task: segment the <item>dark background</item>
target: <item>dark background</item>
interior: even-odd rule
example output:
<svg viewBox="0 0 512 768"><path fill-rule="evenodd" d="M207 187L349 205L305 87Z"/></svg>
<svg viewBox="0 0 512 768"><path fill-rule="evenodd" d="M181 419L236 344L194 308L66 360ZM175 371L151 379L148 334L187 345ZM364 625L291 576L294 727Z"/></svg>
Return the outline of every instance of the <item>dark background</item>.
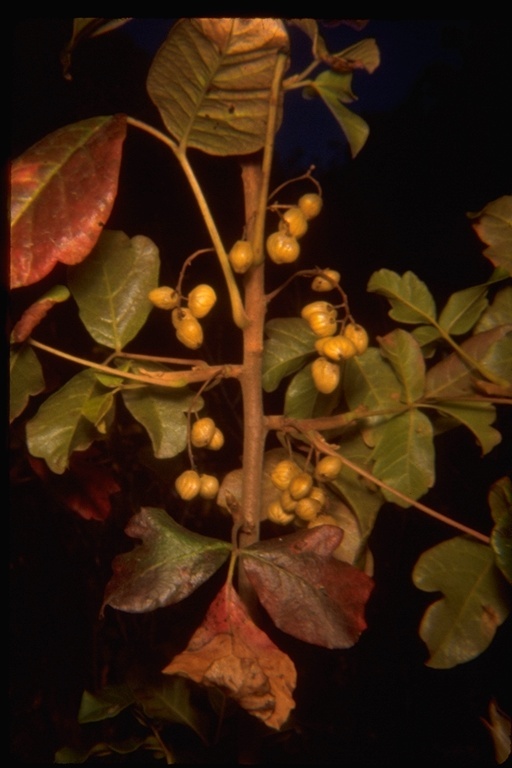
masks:
<svg viewBox="0 0 512 768"><path fill-rule="evenodd" d="M278 138L273 184L305 172L313 162L323 189L325 208L304 239L301 265L339 268L355 316L374 336L392 328L385 303L366 293L366 284L374 269L413 270L430 288L440 308L452 291L486 280L492 269L466 215L512 190L510 94L510 34L505 22L474 20L372 20L361 33L342 25L322 28L331 51L338 51L364 37L376 37L383 63L373 75L355 73L356 111L370 123L370 140L354 161L334 120L321 103L304 102L299 93L290 94L289 110ZM447 672L425 668L426 650L417 633L418 622L433 597L414 590L409 576L419 553L452 533L413 510L398 510L390 505L382 510L372 541L378 583L368 609L369 629L349 652L323 651L280 637L299 669L296 727L281 737L261 741L261 762L299 764L493 766L492 744L481 722L492 696L510 714L510 620L499 631L489 651L477 659ZM82 690L96 679L97 643L113 641L98 628L97 613L120 527L77 519L26 473L24 482L13 485L11 535L11 762L49 764L56 749L78 737L76 714ZM23 19L15 25L13 39L13 90L11 155L15 157L46 134L62 126L94 115L124 112L160 126L159 115L145 94L145 78L154 48L166 37L165 19L143 19L79 47L74 55L71 83L63 79L58 58L71 33L70 19ZM173 285L183 258L209 242L189 191L169 153L148 137L128 129L118 198L108 227L151 237L162 251L162 281ZM438 483L423 501L486 532L490 525L486 498L489 485L509 470L509 447L499 446L483 460L470 435L458 430L437 440ZM241 237L243 215L239 162L191 154L226 243ZM236 358L237 344L219 323L209 326L208 353ZM237 762L226 737L217 750L191 752L197 762ZM303 301L296 287L270 311L275 316L294 314ZM63 347L83 341L80 328L65 323ZM161 348L161 337L150 327L142 349ZM295 30L291 39L303 59L307 54L307 39ZM138 639L144 635L144 617L127 618ZM269 284L280 284L283 273L269 269ZM189 619L185 609L176 615L186 631ZM14 319L24 297L12 298ZM499 428L510 429L510 420L500 415ZM240 451L236 441L225 467ZM142 503L150 503L141 487L136 489ZM224 402L225 429L231 417Z"/></svg>

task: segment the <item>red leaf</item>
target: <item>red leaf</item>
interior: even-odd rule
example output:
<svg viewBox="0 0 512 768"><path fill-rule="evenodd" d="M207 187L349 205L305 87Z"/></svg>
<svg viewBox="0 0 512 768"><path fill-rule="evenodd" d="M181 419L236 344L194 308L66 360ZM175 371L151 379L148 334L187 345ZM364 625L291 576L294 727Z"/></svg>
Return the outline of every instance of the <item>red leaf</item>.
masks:
<svg viewBox="0 0 512 768"><path fill-rule="evenodd" d="M126 133L126 117L121 115L88 119L71 125L54 132L32 147L12 164L11 177L11 288L34 284L49 274L57 262L76 264L82 261L92 250L110 214L116 196L123 141Z"/></svg>
<svg viewBox="0 0 512 768"><path fill-rule="evenodd" d="M29 460L33 470L44 483L48 485L54 496L64 505L80 516L85 519L93 519L102 522L107 519L111 511L111 496L121 489L109 470L91 462L83 455L72 455L70 462L70 468L62 475L56 475L48 470L46 463L40 459L29 456Z"/></svg>
<svg viewBox="0 0 512 768"><path fill-rule="evenodd" d="M274 645L268 636L251 621L242 602L231 585L225 585L212 603L202 624L193 635L186 650L177 656L162 672L169 674L178 674L207 686L217 687L238 702L240 706L272 728L278 729L284 724L295 705L292 696L296 683L296 671L291 659Z"/></svg>
<svg viewBox="0 0 512 768"><path fill-rule="evenodd" d="M304 641L329 648L347 648L353 646L366 626L364 608L373 588L373 581L365 574L355 567L332 557L344 533L336 526L324 525L282 537L269 540L253 545L242 552L244 569L261 602L277 626L282 630Z"/></svg>

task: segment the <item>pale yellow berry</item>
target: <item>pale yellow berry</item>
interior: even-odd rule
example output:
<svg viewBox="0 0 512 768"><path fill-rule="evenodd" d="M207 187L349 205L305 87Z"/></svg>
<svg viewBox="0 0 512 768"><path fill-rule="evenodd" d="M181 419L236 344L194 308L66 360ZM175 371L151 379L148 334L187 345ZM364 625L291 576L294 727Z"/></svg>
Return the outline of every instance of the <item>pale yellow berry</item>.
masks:
<svg viewBox="0 0 512 768"><path fill-rule="evenodd" d="M203 332L200 324L196 318L191 317L185 319L180 322L176 330L177 339L185 346L191 349L197 349L203 344Z"/></svg>
<svg viewBox="0 0 512 768"><path fill-rule="evenodd" d="M314 499L320 503L322 510L327 504L327 497L324 491L320 488L316 486L313 486L309 494L308 498Z"/></svg>
<svg viewBox="0 0 512 768"><path fill-rule="evenodd" d="M300 469L296 463L291 460L286 460L286 459L279 462L274 468L271 473L271 480L275 487L282 491L287 489L293 477L300 473Z"/></svg>
<svg viewBox="0 0 512 768"><path fill-rule="evenodd" d="M296 238L283 232L279 231L273 233L268 237L266 242L267 252L271 260L277 264L292 263L296 261L300 253L300 246Z"/></svg>
<svg viewBox="0 0 512 768"><path fill-rule="evenodd" d="M229 260L232 267L235 272L241 274L245 273L252 265L254 261L254 254L252 246L249 241L242 240L238 240L234 245L228 255Z"/></svg>
<svg viewBox="0 0 512 768"><path fill-rule="evenodd" d="M323 337L332 336L337 330L337 323L335 315L333 313L319 312L313 312L308 316L307 321L311 329L316 336Z"/></svg>
<svg viewBox="0 0 512 768"><path fill-rule="evenodd" d="M281 507L286 511L284 512L290 513L294 512L297 502L290 494L289 490L287 489L281 493L280 499L280 503Z"/></svg>
<svg viewBox="0 0 512 768"><path fill-rule="evenodd" d="M313 485L313 479L309 473L305 472L300 472L299 474L293 477L288 487L289 492L291 497L297 501L309 495Z"/></svg>
<svg viewBox="0 0 512 768"><path fill-rule="evenodd" d="M339 474L343 465L341 458L335 456L329 455L323 457L316 465L314 474L316 479L323 482L329 481L335 479Z"/></svg>
<svg viewBox="0 0 512 768"><path fill-rule="evenodd" d="M189 501L195 498L199 494L200 486L200 478L197 472L193 470L186 470L180 475L178 477L175 482L175 487L178 494L183 500Z"/></svg>
<svg viewBox="0 0 512 768"><path fill-rule="evenodd" d="M212 440L216 427L215 422L210 417L204 417L194 422L191 428L191 442L196 447L206 447Z"/></svg>
<svg viewBox="0 0 512 768"><path fill-rule="evenodd" d="M330 269L323 270L324 275L319 275L314 278L311 285L312 290L319 292L327 292L333 290L340 281L340 274L338 271Z"/></svg>
<svg viewBox="0 0 512 768"><path fill-rule="evenodd" d="M314 383L319 392L326 394L332 393L337 387L340 381L340 370L338 365L329 361L324 357L318 357L312 364L311 371Z"/></svg>
<svg viewBox="0 0 512 768"><path fill-rule="evenodd" d="M216 292L210 285L204 284L200 284L191 291L188 296L188 307L190 311L195 318L201 318L207 315L215 304L217 300Z"/></svg>
<svg viewBox="0 0 512 768"><path fill-rule="evenodd" d="M200 483L199 494L201 498L210 500L216 498L219 490L219 482L217 478L212 475L202 474L200 477Z"/></svg>
<svg viewBox="0 0 512 768"><path fill-rule="evenodd" d="M290 523L294 520L294 514L285 512L280 503L276 501L269 504L267 508L267 518L272 522L282 525L286 525Z"/></svg>
<svg viewBox="0 0 512 768"><path fill-rule="evenodd" d="M298 501L295 510L295 515L305 521L310 521L316 518L321 511L321 505L319 501L310 497L306 497Z"/></svg>
<svg viewBox="0 0 512 768"><path fill-rule="evenodd" d="M289 235L298 239L302 237L306 232L308 228L308 224L305 216L302 210L297 206L291 206L283 215L283 222L285 230Z"/></svg>
<svg viewBox="0 0 512 768"><path fill-rule="evenodd" d="M335 308L329 303L325 301L316 301L305 305L301 311L301 317L306 320L313 314L320 312L328 314L336 313Z"/></svg>
<svg viewBox="0 0 512 768"><path fill-rule="evenodd" d="M179 307L172 310L171 317L173 326L177 329L183 320L194 319L192 314L189 309Z"/></svg>
<svg viewBox="0 0 512 768"><path fill-rule="evenodd" d="M335 361L347 360L353 357L357 354L356 348L352 341L345 336L338 335L329 337L322 346L322 354L330 360Z"/></svg>
<svg viewBox="0 0 512 768"><path fill-rule="evenodd" d="M179 302L179 295L176 290L168 286L160 286L149 292L148 297L155 307L162 309L169 310L176 308Z"/></svg>
<svg viewBox="0 0 512 768"><path fill-rule="evenodd" d="M300 197L298 204L299 207L307 219L311 219L317 216L320 212L323 206L322 198L316 193L307 193Z"/></svg>
<svg viewBox="0 0 512 768"><path fill-rule="evenodd" d="M210 441L207 445L206 448L210 450L219 450L223 447L224 443L224 436L221 430L217 426L214 431L213 435Z"/></svg>
<svg viewBox="0 0 512 768"><path fill-rule="evenodd" d="M343 331L343 335L352 342L356 350L356 355L362 355L368 347L369 341L367 332L361 325L350 323L346 325Z"/></svg>

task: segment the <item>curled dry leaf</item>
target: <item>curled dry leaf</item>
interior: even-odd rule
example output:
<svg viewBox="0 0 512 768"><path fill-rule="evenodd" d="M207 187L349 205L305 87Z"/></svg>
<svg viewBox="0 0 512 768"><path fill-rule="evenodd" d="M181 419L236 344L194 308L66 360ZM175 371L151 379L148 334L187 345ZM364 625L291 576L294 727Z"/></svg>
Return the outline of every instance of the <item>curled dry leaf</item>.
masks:
<svg viewBox="0 0 512 768"><path fill-rule="evenodd" d="M211 605L203 622L193 635L185 651L175 657L171 663L162 670L166 674L177 674L191 679L201 684L218 688L237 701L241 707L271 728L278 729L284 724L295 705L292 696L296 683L296 670L290 658L278 649L266 635L250 619L243 604L232 586L225 584Z"/></svg>

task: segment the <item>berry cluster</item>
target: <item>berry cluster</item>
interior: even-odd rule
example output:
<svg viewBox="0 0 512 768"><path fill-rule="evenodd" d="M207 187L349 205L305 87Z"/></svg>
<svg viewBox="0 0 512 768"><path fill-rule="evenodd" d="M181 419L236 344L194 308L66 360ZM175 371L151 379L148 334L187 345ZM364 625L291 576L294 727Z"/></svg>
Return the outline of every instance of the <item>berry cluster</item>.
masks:
<svg viewBox="0 0 512 768"><path fill-rule="evenodd" d="M363 354L368 346L368 336L366 331L361 325L350 322L344 325L341 333L337 333L338 329L337 311L332 305L325 301L316 301L307 305L302 309L301 316L309 325L314 334L319 337L314 345L320 356L312 363L312 376L316 387L321 393L328 394L332 393L338 385L340 380L340 363L354 356Z"/></svg>
<svg viewBox="0 0 512 768"><path fill-rule="evenodd" d="M299 239L307 232L309 220L315 217L320 213L323 203L320 195L313 193L307 193L300 198L297 205L290 206L281 217L278 231L269 235L266 242L267 253L272 261L277 264L291 263L295 262L300 253Z"/></svg>
<svg viewBox="0 0 512 768"><path fill-rule="evenodd" d="M178 494L184 501L190 501L198 496L202 498L211 500L216 498L219 488L219 482L215 476L200 473L193 469L185 471L179 475L175 482L175 487ZM190 430L190 442L194 447L212 450L220 450L224 444L224 436L211 417L203 417L194 422Z"/></svg>
<svg viewBox="0 0 512 768"><path fill-rule="evenodd" d="M180 307L180 294L175 290L167 286L161 286L151 291L148 295L149 300L158 308L171 311L171 319L176 332L177 339L185 346L191 349L197 349L203 344L203 331L199 320L207 315L215 304L217 300L216 291L208 284L200 284L190 291L187 298L188 308Z"/></svg>
<svg viewBox="0 0 512 768"><path fill-rule="evenodd" d="M335 479L341 470L342 462L340 458L335 456L326 456L317 463L313 475L302 469L291 459L282 460L276 465L271 473L271 479L273 484L281 493L278 500L270 503L267 509L267 518L274 523L285 525L297 520L311 524L323 514L328 504L327 496L325 492L320 486L315 484L315 480L321 483L328 482Z"/></svg>

